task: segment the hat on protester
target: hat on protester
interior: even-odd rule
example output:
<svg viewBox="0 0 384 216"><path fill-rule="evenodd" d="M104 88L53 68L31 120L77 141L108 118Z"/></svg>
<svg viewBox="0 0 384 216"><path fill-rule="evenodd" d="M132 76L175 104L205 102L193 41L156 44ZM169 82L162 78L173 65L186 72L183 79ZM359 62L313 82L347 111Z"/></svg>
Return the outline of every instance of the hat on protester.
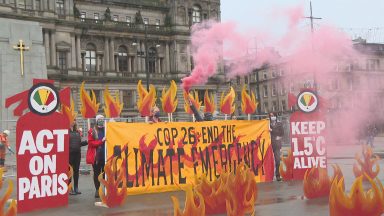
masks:
<svg viewBox="0 0 384 216"><path fill-rule="evenodd" d="M8 136L10 135L10 131L9 130L5 130L2 132Z"/></svg>
<svg viewBox="0 0 384 216"><path fill-rule="evenodd" d="M98 121L100 119L104 119L104 116L102 115L97 115L96 117L96 121Z"/></svg>

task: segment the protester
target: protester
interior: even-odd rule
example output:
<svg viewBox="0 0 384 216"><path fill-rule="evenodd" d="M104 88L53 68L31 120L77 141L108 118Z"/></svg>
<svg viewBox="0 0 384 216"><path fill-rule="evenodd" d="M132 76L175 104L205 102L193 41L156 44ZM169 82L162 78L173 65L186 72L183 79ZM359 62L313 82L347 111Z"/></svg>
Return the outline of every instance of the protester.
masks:
<svg viewBox="0 0 384 216"><path fill-rule="evenodd" d="M85 141L82 142L81 138L81 134L79 130L78 131L76 122L73 122L69 131L69 162L73 169L73 174L74 188L70 191L70 195L74 195L81 194L81 193L78 189L79 170L81 157L81 146L83 146L87 145L87 142Z"/></svg>
<svg viewBox="0 0 384 216"><path fill-rule="evenodd" d="M154 106L151 110L151 114L149 118L149 122L152 123L156 123L161 122L160 115L160 111L158 107L156 106Z"/></svg>
<svg viewBox="0 0 384 216"><path fill-rule="evenodd" d="M96 190L95 194L95 198L99 198L98 190L100 186L100 182L97 177L104 171L105 159L105 142L104 119L104 115L96 115L96 124L88 130L88 147L87 151L86 160L87 164L92 164L94 177L93 175L94 185Z"/></svg>
<svg viewBox="0 0 384 216"><path fill-rule="evenodd" d="M366 133L367 133L366 143L372 147L375 147L373 146L374 140L374 138L377 134L377 129L375 125L373 124L368 124Z"/></svg>
<svg viewBox="0 0 384 216"><path fill-rule="evenodd" d="M207 121L212 121L213 119L213 117L212 113L208 112L205 112L204 114L204 118L202 117L201 116L199 112L194 105L191 99L189 99L189 101L190 107L193 113L194 113L195 119L196 122Z"/></svg>
<svg viewBox="0 0 384 216"><path fill-rule="evenodd" d="M13 153L12 148L11 150L8 138L10 134L10 131L8 130L4 130L0 135L0 168L4 168L5 162L6 148L11 152Z"/></svg>
<svg viewBox="0 0 384 216"><path fill-rule="evenodd" d="M270 123L270 127L269 127L271 139L272 146L274 154L275 164L275 171L276 179L277 181L281 181L280 172L279 174L280 158L280 152L282 145L282 138L284 134L284 129L283 131L282 123L278 121L276 116L273 112L269 114Z"/></svg>

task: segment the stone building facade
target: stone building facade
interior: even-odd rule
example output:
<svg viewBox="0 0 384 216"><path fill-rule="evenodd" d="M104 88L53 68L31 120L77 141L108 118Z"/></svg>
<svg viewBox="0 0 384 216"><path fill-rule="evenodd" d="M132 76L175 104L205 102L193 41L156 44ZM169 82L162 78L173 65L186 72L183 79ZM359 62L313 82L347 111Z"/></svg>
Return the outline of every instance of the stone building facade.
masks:
<svg viewBox="0 0 384 216"><path fill-rule="evenodd" d="M103 90L107 84L111 92L120 92L120 98L124 103L123 117L133 117L138 116L136 105L136 87L138 80L142 79L145 86L148 72L149 83L155 85L158 91L158 98L163 87L168 87L170 79L180 83L181 78L187 75L193 67L193 61L191 56L190 31L193 24L208 19L220 20L220 0L57 0L0 0L0 17L12 19L34 21L41 24L44 43L48 78L55 80L55 85L61 88L70 86L77 110L79 109L79 87L82 81L86 81L86 89L94 89L97 99L103 105ZM195 87L200 90L207 89L219 95L224 88L218 84L225 81L221 71L218 76L214 78L206 85ZM180 89L178 95L180 101L178 109L181 116L183 112L182 92Z"/></svg>

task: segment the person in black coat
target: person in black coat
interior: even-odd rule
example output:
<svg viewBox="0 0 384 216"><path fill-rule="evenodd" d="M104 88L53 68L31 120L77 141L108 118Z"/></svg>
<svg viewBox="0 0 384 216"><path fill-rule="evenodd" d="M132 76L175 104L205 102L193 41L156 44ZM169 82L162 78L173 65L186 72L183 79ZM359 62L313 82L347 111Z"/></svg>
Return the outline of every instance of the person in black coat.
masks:
<svg viewBox="0 0 384 216"><path fill-rule="evenodd" d="M74 121L74 124L73 122L69 131L69 162L73 169L73 176L74 186L72 190L70 191L70 195L75 195L80 194L82 193L78 190L79 170L80 163L81 157L81 147L87 145L87 142L81 140L81 134L79 130L77 129L77 125Z"/></svg>
<svg viewBox="0 0 384 216"><path fill-rule="evenodd" d="M279 174L280 159L281 153L280 153L282 145L282 140L284 133L283 127L281 122L277 121L277 117L274 113L270 113L269 116L270 121L270 125L269 129L271 138L271 142L274 154L275 164L275 171L276 179L277 181L281 181L280 172Z"/></svg>
<svg viewBox="0 0 384 216"><path fill-rule="evenodd" d="M213 116L212 113L208 112L205 112L204 114L204 118L202 117L201 116L199 112L194 105L191 99L189 99L190 109L191 107L191 109L194 114L196 122L208 121L212 121L213 120Z"/></svg>

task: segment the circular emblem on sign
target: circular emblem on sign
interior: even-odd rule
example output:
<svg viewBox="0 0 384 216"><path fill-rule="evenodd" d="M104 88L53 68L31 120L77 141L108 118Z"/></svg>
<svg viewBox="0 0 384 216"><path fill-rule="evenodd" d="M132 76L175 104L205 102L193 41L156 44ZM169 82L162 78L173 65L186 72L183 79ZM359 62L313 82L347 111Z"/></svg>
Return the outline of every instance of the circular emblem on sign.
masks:
<svg viewBox="0 0 384 216"><path fill-rule="evenodd" d="M29 108L32 112L41 115L49 115L50 113L55 112L59 105L59 97L57 92L55 88L52 84L46 83L39 83L41 84L34 85L29 91L29 98L28 102Z"/></svg>
<svg viewBox="0 0 384 216"><path fill-rule="evenodd" d="M318 105L318 98L316 94L314 92L310 91L304 91L300 93L297 99L297 103L300 110L306 113L314 112Z"/></svg>

